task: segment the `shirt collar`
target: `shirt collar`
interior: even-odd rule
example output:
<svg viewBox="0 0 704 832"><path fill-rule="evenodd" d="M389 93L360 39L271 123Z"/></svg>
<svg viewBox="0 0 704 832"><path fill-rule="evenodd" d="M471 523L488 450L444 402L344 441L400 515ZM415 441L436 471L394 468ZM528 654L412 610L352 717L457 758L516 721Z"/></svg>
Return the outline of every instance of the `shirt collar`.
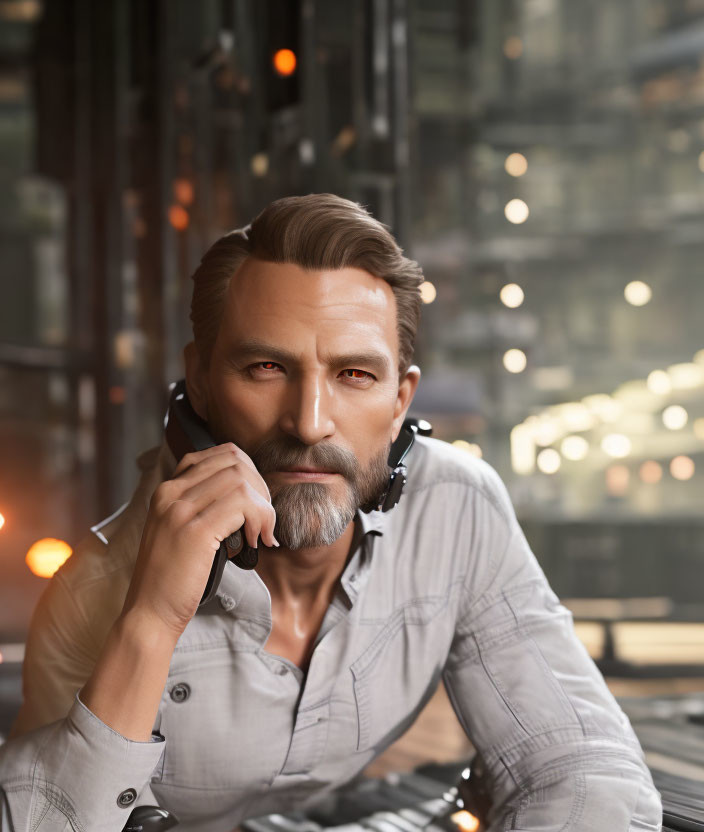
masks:
<svg viewBox="0 0 704 832"><path fill-rule="evenodd" d="M356 515L360 522L362 529L363 535L370 533L375 534L380 536L384 534L386 517L384 512L376 510L368 512L363 512L358 509Z"/></svg>

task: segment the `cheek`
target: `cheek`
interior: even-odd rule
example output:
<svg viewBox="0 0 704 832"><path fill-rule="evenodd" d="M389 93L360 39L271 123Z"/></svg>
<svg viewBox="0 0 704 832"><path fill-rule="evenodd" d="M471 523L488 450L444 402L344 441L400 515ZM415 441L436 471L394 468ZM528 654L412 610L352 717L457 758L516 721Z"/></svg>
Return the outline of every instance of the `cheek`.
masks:
<svg viewBox="0 0 704 832"><path fill-rule="evenodd" d="M271 397L265 398L255 394L252 389L229 382L221 387L215 399L215 409L217 413L217 420L225 436L246 451L251 442L269 430L276 421L275 410Z"/></svg>
<svg viewBox="0 0 704 832"><path fill-rule="evenodd" d="M387 404L383 409L378 407L373 410L356 410L353 418L349 424L350 430L349 437L355 449L359 464L362 469L366 469L376 457L384 452L387 454L393 439L393 408L392 404Z"/></svg>

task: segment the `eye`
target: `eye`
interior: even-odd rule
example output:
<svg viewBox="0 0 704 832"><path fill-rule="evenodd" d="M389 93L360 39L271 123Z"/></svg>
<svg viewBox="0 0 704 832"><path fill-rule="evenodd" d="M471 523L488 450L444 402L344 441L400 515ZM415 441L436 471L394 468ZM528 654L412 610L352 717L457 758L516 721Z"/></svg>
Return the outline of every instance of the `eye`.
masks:
<svg viewBox="0 0 704 832"><path fill-rule="evenodd" d="M282 366L275 362L269 361L262 361L249 366L249 370L252 371L262 370L266 374L271 374L272 371L277 368L279 368Z"/></svg>
<svg viewBox="0 0 704 832"><path fill-rule="evenodd" d="M348 368L342 371L344 374L351 373L355 375L347 375L344 377L357 381L363 381L367 379L367 378L372 379L376 378L370 373L359 369L352 368Z"/></svg>

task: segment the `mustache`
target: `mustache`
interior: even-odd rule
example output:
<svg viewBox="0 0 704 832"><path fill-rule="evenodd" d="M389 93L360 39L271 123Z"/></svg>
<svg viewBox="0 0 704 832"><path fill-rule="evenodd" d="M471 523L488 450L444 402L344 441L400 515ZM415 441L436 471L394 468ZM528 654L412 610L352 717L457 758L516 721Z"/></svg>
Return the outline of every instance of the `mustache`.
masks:
<svg viewBox="0 0 704 832"><path fill-rule="evenodd" d="M317 444L309 447L290 436L263 441L250 456L256 467L262 474L281 469L301 466L321 468L332 471L352 480L356 478L359 470L359 464L353 453L333 444Z"/></svg>

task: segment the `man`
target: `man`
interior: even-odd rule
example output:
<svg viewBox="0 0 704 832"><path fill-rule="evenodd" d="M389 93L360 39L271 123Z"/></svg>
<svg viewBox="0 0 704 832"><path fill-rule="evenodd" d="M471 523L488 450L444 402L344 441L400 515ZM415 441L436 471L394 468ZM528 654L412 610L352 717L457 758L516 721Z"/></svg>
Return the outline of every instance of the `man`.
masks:
<svg viewBox="0 0 704 832"><path fill-rule="evenodd" d="M166 444L140 457L143 477L128 507L98 526L51 581L33 617L24 670L25 700L8 742L0 750L0 780L16 832L39 829L119 832L136 805L158 805L178 816L183 831L227 832L244 818L298 807L352 778L408 727L443 679L460 722L482 756L493 797L490 830L659 830L661 806L631 727L572 631L571 619L549 588L522 534L504 486L491 467L438 440L420 437L407 457L408 483L398 505L386 513L376 509L388 483L388 448L398 435L421 376L411 361L419 311L420 267L405 257L385 228L354 203L326 194L280 200L267 207L246 230L225 236L209 250L196 273L192 310L194 341L185 348L187 395L218 444L177 461ZM243 525L250 545L259 544L259 564L250 573L227 563L216 599L198 607L219 542Z"/></svg>

